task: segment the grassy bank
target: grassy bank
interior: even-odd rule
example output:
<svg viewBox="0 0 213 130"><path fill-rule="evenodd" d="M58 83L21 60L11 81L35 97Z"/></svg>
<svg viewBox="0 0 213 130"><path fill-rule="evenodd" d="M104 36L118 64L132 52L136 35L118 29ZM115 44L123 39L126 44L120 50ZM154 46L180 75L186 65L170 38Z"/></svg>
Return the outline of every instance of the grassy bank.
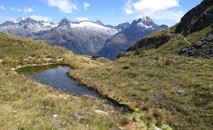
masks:
<svg viewBox="0 0 213 130"><path fill-rule="evenodd" d="M102 65L107 60L91 61L89 57L83 56L77 56L63 48L50 46L43 43L17 37L11 36L1 33L0 34L0 111L0 129L6 130L17 129L77 129L75 130L89 129L93 130L98 129L102 130L107 129L118 129L128 124L134 124L131 117L124 115L117 111L111 106L104 104L104 102L88 96L78 97L71 96L59 91L54 90L49 86L43 85L38 83L18 74L15 70L22 67L39 66L57 64L65 64L75 68L91 68ZM101 110L107 112L108 116L96 112L97 110ZM148 128L144 125L142 125L143 128Z"/></svg>
<svg viewBox="0 0 213 130"><path fill-rule="evenodd" d="M14 129L58 129L62 128L67 129L116 129L120 126L118 117L122 115L120 115L108 106L103 105L103 102L95 100L89 97L81 98L70 96L64 93L57 91L53 90L51 87L45 86L28 79L24 76L20 76L7 68L1 66L0 73L0 81L1 79L0 88L0 105L1 109L0 114L1 114L0 121L0 128L5 130ZM96 110L102 110L108 112L110 116L107 116L95 113Z"/></svg>
<svg viewBox="0 0 213 130"><path fill-rule="evenodd" d="M138 109L139 120L142 120L147 126L151 123L155 124L160 127L164 124L167 124L176 129L212 129L212 120L213 116L212 111L213 106L212 102L213 98L213 82L212 84L213 76L212 69L213 71L213 60L211 59L186 57L177 55L177 51L181 48L189 44L182 38L174 34L170 31L165 31L150 35L149 37L157 37L160 35L168 35L170 32L170 40L159 48L146 50L140 49L134 52L130 56L121 58L113 62L106 63L105 65L90 69L80 69L70 72L70 74L85 84L97 90L104 95L117 101L122 104L126 104L131 108L136 110ZM187 36L191 39L198 39L195 33L191 36Z"/></svg>

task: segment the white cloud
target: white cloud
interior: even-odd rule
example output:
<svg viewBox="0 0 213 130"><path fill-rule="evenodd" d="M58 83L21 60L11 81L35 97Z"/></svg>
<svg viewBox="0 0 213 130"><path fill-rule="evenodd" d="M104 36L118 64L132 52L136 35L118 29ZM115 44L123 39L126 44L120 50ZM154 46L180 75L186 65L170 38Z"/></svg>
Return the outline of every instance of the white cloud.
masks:
<svg viewBox="0 0 213 130"><path fill-rule="evenodd" d="M76 20L79 21L87 21L89 19L86 17L77 17Z"/></svg>
<svg viewBox="0 0 213 130"><path fill-rule="evenodd" d="M2 5L0 5L0 10L5 10L5 7Z"/></svg>
<svg viewBox="0 0 213 130"><path fill-rule="evenodd" d="M91 5L90 4L85 2L83 6L83 7L86 11Z"/></svg>
<svg viewBox="0 0 213 130"><path fill-rule="evenodd" d="M42 16L33 15L29 17L38 21L47 21L45 22L50 21L53 20L51 19L53 18Z"/></svg>
<svg viewBox="0 0 213 130"><path fill-rule="evenodd" d="M20 9L18 9L15 11L22 12L22 10Z"/></svg>
<svg viewBox="0 0 213 130"><path fill-rule="evenodd" d="M134 13L134 9L132 0L128 0L125 4L124 6L124 10L126 14L133 14Z"/></svg>
<svg viewBox="0 0 213 130"><path fill-rule="evenodd" d="M155 13L157 14L153 14L150 16L156 19L161 20L163 19L166 20L178 21L183 17L184 13L183 11L177 11L170 10L166 11L162 11Z"/></svg>
<svg viewBox="0 0 213 130"><path fill-rule="evenodd" d="M125 5L124 7L124 11L128 14L137 13L142 13L149 14L154 13L158 11L168 10L169 9L174 7L178 7L179 5L179 4L178 0L140 0L134 3L134 2L131 1L133 0L128 0Z"/></svg>
<svg viewBox="0 0 213 130"><path fill-rule="evenodd" d="M130 14L138 16L148 16L154 19L164 19L176 21L180 19L183 15L183 12L179 10L172 10L176 7L179 7L179 0L139 0L135 2L131 1L133 0L129 0L125 3L124 8L124 10L127 15L131 15Z"/></svg>
<svg viewBox="0 0 213 130"><path fill-rule="evenodd" d="M22 12L22 9L18 8L16 9L15 7L11 7L10 10L20 12Z"/></svg>
<svg viewBox="0 0 213 130"><path fill-rule="evenodd" d="M11 7L10 10L14 11L17 10L13 7Z"/></svg>
<svg viewBox="0 0 213 130"><path fill-rule="evenodd" d="M33 12L33 9L29 7L30 8L27 8L23 9L24 14L25 13L29 13Z"/></svg>
<svg viewBox="0 0 213 130"><path fill-rule="evenodd" d="M76 11L77 7L76 4L72 2L69 0L48 0L48 5L53 7L57 7L61 12L66 13L72 13L75 9Z"/></svg>

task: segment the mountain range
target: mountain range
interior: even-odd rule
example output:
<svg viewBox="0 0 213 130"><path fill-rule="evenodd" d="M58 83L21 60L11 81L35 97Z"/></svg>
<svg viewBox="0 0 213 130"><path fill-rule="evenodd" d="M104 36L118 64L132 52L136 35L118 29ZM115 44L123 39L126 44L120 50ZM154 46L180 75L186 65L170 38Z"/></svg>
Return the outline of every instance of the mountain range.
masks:
<svg viewBox="0 0 213 130"><path fill-rule="evenodd" d="M1 24L0 25L0 31L3 32L14 35L29 38L35 40L42 40L50 44L62 46L72 51L77 54L95 55L99 55L111 59L115 59L118 53L125 50L143 37L153 32L161 30L168 28L168 26L164 25L158 25L153 22L148 16L135 20L131 24L127 22L120 24L116 26L108 25L103 24L101 21L97 20L96 22L88 21L84 21L74 22L65 18L64 18L57 24L47 22L34 19L30 17L26 18L22 17L14 21L7 21Z"/></svg>
<svg viewBox="0 0 213 130"><path fill-rule="evenodd" d="M146 17L135 20L130 24L126 23L120 25L119 27L123 27L126 29L124 29L107 40L103 48L98 54L104 57L111 59L115 59L119 52L124 51L128 48L130 47L142 38L154 32L166 29L169 26L164 25L160 25L160 26L154 23L153 20L146 16Z"/></svg>

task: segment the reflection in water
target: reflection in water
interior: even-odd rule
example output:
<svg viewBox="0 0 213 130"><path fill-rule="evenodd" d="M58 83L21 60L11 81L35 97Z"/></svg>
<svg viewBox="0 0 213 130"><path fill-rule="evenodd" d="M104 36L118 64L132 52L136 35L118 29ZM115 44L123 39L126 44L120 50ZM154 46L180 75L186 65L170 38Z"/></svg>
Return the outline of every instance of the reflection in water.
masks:
<svg viewBox="0 0 213 130"><path fill-rule="evenodd" d="M100 99L101 100L106 104L110 105L111 106L116 110L119 111L124 114L127 114L131 112L128 108L120 106L116 103L111 101L106 98L102 97L100 97L96 91L91 90L85 86L79 84L79 82L73 79L67 75L67 71L68 72L71 70L70 67L64 66L48 66L44 67L35 67L31 68L21 69L17 71L18 73L23 74L34 80L35 80L40 83L52 86L55 89L57 89L65 92L71 95L78 96L88 95L96 97L96 99Z"/></svg>
<svg viewBox="0 0 213 130"><path fill-rule="evenodd" d="M56 89L66 92L69 94L77 96L82 96L86 94L88 95L95 96L97 97L98 95L95 91L91 90L85 86L80 85L79 82L78 82L71 78L67 75L67 72L71 70L70 67L61 66L57 66L59 67L49 68L27 69L27 70L19 72L20 73L27 75L30 78L35 80L43 84L49 85Z"/></svg>

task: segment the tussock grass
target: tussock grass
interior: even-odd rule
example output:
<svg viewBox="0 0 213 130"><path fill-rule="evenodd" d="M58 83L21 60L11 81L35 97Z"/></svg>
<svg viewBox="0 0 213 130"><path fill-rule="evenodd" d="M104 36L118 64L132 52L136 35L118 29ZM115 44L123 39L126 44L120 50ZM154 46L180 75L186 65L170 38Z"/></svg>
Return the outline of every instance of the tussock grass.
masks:
<svg viewBox="0 0 213 130"><path fill-rule="evenodd" d="M17 74L10 70L1 66L0 73L0 94L0 109L1 107L0 115L0 129L8 130L11 129L61 129L59 128L68 129L102 129L100 128L109 129L116 129L120 126L118 118L120 114L114 111L111 107L104 105L101 101L95 100L91 98L82 98L70 96L66 94L59 91L56 91L49 87L42 85ZM98 109L105 111L109 113L109 117L94 113ZM82 116L82 119L80 119L76 116Z"/></svg>
<svg viewBox="0 0 213 130"><path fill-rule="evenodd" d="M203 37L208 33L213 31L212 27L213 29L213 24L205 28L200 31L195 32L191 34L188 36L187 37L189 40L193 42L197 41L202 37Z"/></svg>
<svg viewBox="0 0 213 130"><path fill-rule="evenodd" d="M74 68L91 68L102 65L102 62L94 61L90 60L88 57L82 56L77 56L63 48L50 46L46 44L18 37L10 36L0 32L0 60L1 58L0 68L0 129L4 130L19 129L73 129L77 130L114 129L118 129L122 126L120 117L129 118L114 110L111 106L104 104L102 100L97 100L92 97L87 96L83 97L76 97L68 95L62 92L53 90L51 87L43 85L29 79L24 76L18 75L14 69L30 66L39 66L53 64L67 64ZM109 113L108 117L94 112L97 110L102 110Z"/></svg>
<svg viewBox="0 0 213 130"><path fill-rule="evenodd" d="M101 93L117 101L122 104L126 104L131 108L140 112L135 115L140 115L139 119L143 121L146 125L153 124L163 128L166 124L176 129L211 129L213 123L212 121L213 117L212 110L213 106L212 102L213 88L213 59L197 58L192 58L176 55L179 49L189 44L184 41L184 39L172 33L175 27L174 28L153 34L148 37L157 37L160 35L171 33L171 38L167 43L156 49L145 50L139 49L139 53L134 53L128 57L121 58L115 61L93 69L80 69L70 72L70 74L89 86L97 90ZM198 34L193 34L187 37L194 37ZM206 29L201 31L206 33Z"/></svg>

